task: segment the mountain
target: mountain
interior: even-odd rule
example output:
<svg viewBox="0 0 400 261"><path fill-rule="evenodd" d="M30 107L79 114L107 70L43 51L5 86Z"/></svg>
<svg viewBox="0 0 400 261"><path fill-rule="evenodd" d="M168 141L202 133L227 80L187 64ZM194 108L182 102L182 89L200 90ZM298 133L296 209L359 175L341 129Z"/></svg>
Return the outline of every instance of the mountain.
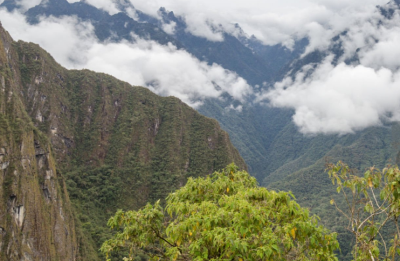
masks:
<svg viewBox="0 0 400 261"><path fill-rule="evenodd" d="M0 193L1 197L0 206L0 260L76 260L78 248L74 216L63 176L58 171L50 140L35 125L26 112L26 108L21 99L23 74L20 73L20 63L15 43L0 25L0 163L2 175L0 175ZM41 95L36 102L42 103Z"/></svg>
<svg viewBox="0 0 400 261"><path fill-rule="evenodd" d="M379 127L373 127L348 135L305 135L299 132L292 120L293 110L275 108L247 101L243 102L235 101L230 97L224 97L224 100L214 99L206 100L204 104L198 111L219 121L223 129L229 133L233 143L238 149L248 165L251 174L255 176L263 186L280 190L292 190L300 203L319 215L327 226L340 232L343 259L348 258L351 244L345 231L340 231L340 217L329 203L331 196L336 194L325 173L325 162L333 162L343 160L360 173L367 167L373 165L381 167L388 163L399 163L400 156L398 143L400 130L398 123L385 123ZM343 54L341 36L348 32L343 32L332 38L330 48L325 51L314 51L304 56L301 56L308 44L308 39L299 39L292 51L281 45L266 46L253 37L242 35L235 37L223 32L224 41L214 42L191 34L187 29L186 20L163 8L159 9L160 20L136 10L137 18L130 31L122 28L127 15L122 7L122 13L111 16L81 2L82 10L87 10L84 15L80 15L78 10L73 11L70 3L62 15L76 15L85 21L90 21L94 24L98 38L102 41L108 36L113 41L127 40L132 42L127 33L139 31L145 27L150 36L153 31L158 31L162 36L166 35L180 48L185 50L202 61L219 64L235 72L253 85L259 85L261 90L266 90L286 77L294 77L304 65L316 68L329 55L334 55L333 64L337 63ZM92 182L101 182L94 180L76 181L73 177L92 177L92 172L79 169L75 171L67 168L66 174L71 195L78 198L79 188L87 186ZM40 5L26 12L28 19L42 15L58 15L57 1L50 0L48 6ZM376 8L388 19L392 19L394 14L399 11L399 1L395 0L384 6ZM162 24L176 23L175 34L162 33ZM350 59L345 60L347 64L359 64L357 52ZM232 103L243 106L242 112L227 109ZM102 12L105 17L114 17L112 21L107 18L98 18L97 12ZM159 38L151 36L154 41L164 44ZM75 155L75 160L80 160L83 155ZM81 219L90 222L90 215ZM97 172L108 173L106 169L101 169ZM96 234L95 229L91 228L92 234ZM117 34L109 34L113 29ZM81 205L84 210L88 205ZM159 184L154 183L155 190ZM101 24L102 19L108 22ZM84 137L79 141L87 141ZM101 192L93 190L94 194Z"/></svg>
<svg viewBox="0 0 400 261"><path fill-rule="evenodd" d="M221 129L217 121L203 116L176 98L157 96L145 88L132 86L105 74L100 74L85 70L67 70L59 65L48 53L34 43L14 42L1 26L0 57L1 64L0 119L0 153L1 167L4 173L0 178L2 199L0 205L0 236L1 260L100 260L96 249L111 233L106 227L106 221L118 209L137 209L148 202L164 198L168 193L183 185L188 177L204 175L234 162L243 169L247 169L246 164L231 143L228 134Z"/></svg>
<svg viewBox="0 0 400 261"><path fill-rule="evenodd" d="M96 8L83 1L79 2L71 3L65 0L48 0L30 9L26 13L27 21L32 24L38 24L41 15L57 17L68 16L75 16L83 21L89 21L93 23L95 33L99 40L112 40L117 41L123 39L130 41L134 41L132 33L140 37L153 40L163 45L171 43L180 48L181 44L172 37L153 24L149 23L141 23L134 20L127 14L121 12L112 16L107 12ZM12 4L4 2L1 6L7 7Z"/></svg>
<svg viewBox="0 0 400 261"><path fill-rule="evenodd" d="M94 25L96 35L100 41L119 41L123 40L134 41L131 32L146 39L151 39L161 44L172 43L178 47L187 51L200 60L211 64L216 63L221 65L225 68L235 72L253 85L263 86L263 84L273 82L277 72L279 72L302 53L307 42L305 39L297 42L293 51L281 45L271 46L263 46L255 37L248 39L243 33L237 38L224 32L224 40L220 42L211 41L194 35L189 32L185 20L164 8L160 8L159 13L161 20L155 18L135 9L136 15L136 21L129 17L126 11L127 7L135 8L124 1L119 1L122 12L112 16L102 10L97 9L83 1L69 4L66 0L50 0L34 7L26 12L27 20L31 23L37 23L40 16L75 16L84 21L89 21ZM261 181L266 175L268 161L267 157L269 148L274 138L285 125L291 123L291 112L286 110L278 110L256 104L252 105L246 103L242 104L244 110L240 113L227 109L231 104L233 100L229 96L225 102L217 99L205 101L205 105L197 110L204 115L216 119L220 122L223 129L229 132L233 143L239 150L249 167L250 172ZM174 34L167 34L162 29L163 24L169 24L176 23ZM16 0L10 0L0 5L6 7ZM237 101L233 102L237 105L242 105Z"/></svg>
<svg viewBox="0 0 400 261"><path fill-rule="evenodd" d="M139 24L156 27L162 32L162 24L176 24L174 34L167 34L182 48L202 61L220 64L225 68L233 71L254 85L260 85L260 89L267 89L276 82L287 76L294 76L304 66L308 65L317 66L330 54L334 54L336 63L343 53L342 46L339 35L333 38L331 46L327 51L315 51L301 57L308 43L308 39L301 39L296 42L292 51L281 45L268 46L264 45L254 37L247 37L243 31L236 37L223 32L224 40L217 42L193 35L188 31L185 19L161 7L158 12L160 20L145 14L136 9L137 17L137 23L132 28ZM306 137L298 132L292 121L292 110L278 109L249 102L240 103L226 97L225 101L217 100L207 100L204 105L198 109L202 114L217 119L230 134L233 142L239 150L248 164L251 173L261 181L283 165L298 159L311 147L307 144L327 139L326 145L320 153L324 153L330 150L330 140L339 140L332 136ZM42 4L27 11L28 20L32 22L37 15L54 16L67 15L76 15L86 21L92 21L98 31L110 31L109 27L98 23L99 19L98 11L109 17L108 14L82 2L70 4L63 0L50 0L46 5ZM118 41L123 39L130 40L127 34L119 34L124 20L121 20L115 28L117 37L110 40ZM226 109L232 102L243 106L243 110L239 112ZM294 140L292 144L288 147L290 152L281 151L282 144L287 144L286 139ZM312 158L311 160L304 162L304 166L315 162L318 158ZM121 8L122 12L114 17L124 17L126 9ZM57 6L61 2L66 6L63 12ZM347 60L347 63L357 62L356 53L354 58ZM78 10L85 9L85 15L81 15ZM237 29L241 32L240 25L236 25ZM75 8L79 5L85 8Z"/></svg>

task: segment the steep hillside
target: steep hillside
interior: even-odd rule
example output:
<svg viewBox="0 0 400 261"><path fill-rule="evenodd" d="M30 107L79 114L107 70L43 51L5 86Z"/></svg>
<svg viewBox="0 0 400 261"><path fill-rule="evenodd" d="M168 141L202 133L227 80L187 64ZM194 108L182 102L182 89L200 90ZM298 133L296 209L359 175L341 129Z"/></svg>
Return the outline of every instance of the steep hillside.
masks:
<svg viewBox="0 0 400 261"><path fill-rule="evenodd" d="M49 139L36 128L27 114L21 99L22 86L21 82L20 65L13 41L0 25L0 166L1 170L0 181L0 260L76 260L78 248L75 232L75 226L70 203L64 180L56 168L56 163Z"/></svg>
<svg viewBox="0 0 400 261"><path fill-rule="evenodd" d="M162 98L141 87L133 87L110 76L89 71L65 70L51 56L37 45L23 42L14 43L1 27L3 37L7 40L2 48L3 63L3 93L1 107L4 112L1 126L4 130L0 136L4 141L1 149L3 166L7 174L3 184L3 199L0 211L11 218L4 220L3 249L13 240L22 243L30 238L18 239L9 232L10 225L17 227L27 223L32 206L23 200L33 200L40 210L42 206L47 212L58 211L51 215L51 224L41 223L41 231L29 233L33 239L50 233L39 246L47 245L49 254L59 256L59 260L72 260L78 255L84 260L98 260L96 250L110 233L105 227L107 219L118 209L135 209L149 202L164 198L168 193L183 185L188 177L203 175L222 168L233 161L244 170L246 165L230 141L228 134L221 129L217 121L205 117L174 97ZM27 175L37 183L37 190L27 188L29 182L16 177L28 166L37 174ZM77 217L76 237L72 213L63 177L66 182ZM26 248L14 246L7 253L18 253ZM35 216L37 222L48 222L44 217ZM36 157L37 167L28 161ZM59 238L58 229L62 229L64 238ZM25 191L38 194L22 196ZM11 163L14 158L23 163ZM28 249L36 250L26 242ZM48 260L58 260L54 257Z"/></svg>
<svg viewBox="0 0 400 261"><path fill-rule="evenodd" d="M216 63L236 73L247 80L250 84L262 86L263 82L271 82L275 77L277 72L288 63L299 56L306 44L304 39L295 45L295 49L291 51L281 45L269 47L261 44L257 39L237 38L225 33L223 42L213 42L201 37L195 36L188 31L184 18L177 16L163 8L159 10L162 21L143 13L135 8L138 22L129 17L126 11L126 6L121 7L122 12L111 16L107 12L98 9L82 1L74 3L69 3L65 0L50 0L28 10L25 14L29 23L37 23L39 16L76 16L82 21L89 21L93 24L97 38L101 41L113 41L118 42L122 40L135 41L132 37L132 33L144 38L153 40L161 44L172 43L180 49L184 49L200 60L211 64ZM218 99L206 101L204 106L198 109L201 114L217 119L223 128L229 133L233 143L238 149L248 165L251 173L261 181L265 177L268 160L266 156L269 152L269 148L274 138L285 125L291 122L291 112L286 110L276 110L265 106L244 104L242 113L227 110L233 100L226 96L228 102ZM162 24L176 23L175 34L171 35L166 33L162 29ZM0 6L12 10L19 6L15 0L6 0ZM126 1L117 1L132 8ZM236 101L236 106L241 104Z"/></svg>

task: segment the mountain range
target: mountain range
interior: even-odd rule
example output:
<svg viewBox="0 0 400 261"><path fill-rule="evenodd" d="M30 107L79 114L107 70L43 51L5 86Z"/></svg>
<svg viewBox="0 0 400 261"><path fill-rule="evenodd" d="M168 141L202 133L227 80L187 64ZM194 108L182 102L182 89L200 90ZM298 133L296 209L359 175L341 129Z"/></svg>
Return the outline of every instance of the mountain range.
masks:
<svg viewBox="0 0 400 261"><path fill-rule="evenodd" d="M205 116L216 119L227 132L244 161L230 143L228 138L215 121L202 117L177 99L157 97L144 88L133 88L108 76L87 71L65 71L38 47L31 44L14 44L19 52L15 67L20 69L21 77L19 85L24 95L19 98L27 117L39 134L47 137L46 146L50 144L66 185L61 183L60 188L67 188L77 217L77 239L71 242L80 242L81 256L96 258L95 249L108 233L101 225L116 208L136 208L164 196L173 189L182 185L188 176L197 176L222 167L230 161L234 161L245 169L247 164L250 173L256 177L261 185L278 190L291 190L301 204L320 216L325 225L338 232L341 242L348 242L348 234L340 228L341 220L339 215L332 215L334 208L328 204L335 191L325 172L326 162L344 161L356 170L361 171L370 166L382 167L389 163L399 164L400 160L400 124L392 121L384 121L382 125L344 134L303 134L293 121L293 109L277 108L253 101L254 96L240 102L227 94L223 99L208 99L196 110ZM118 1L121 12L112 15L83 1L70 3L65 0L48 0L24 12L29 24L38 24L42 17L57 17L74 16L83 21L92 23L98 42L136 42L134 35L154 41L164 46L170 43L180 50L184 50L209 65L218 64L242 77L252 86L259 86L259 92L268 91L276 83L288 77L294 77L306 67L315 70L331 55L334 66L340 62L355 66L360 63L358 50L345 57L343 38L347 32L342 32L333 37L328 48L324 50L316 50L303 55L309 43L309 38L297 39L292 49L280 44L272 46L265 45L253 36L247 36L244 32L236 36L223 31L223 41L212 41L188 32L185 19L161 7L156 18L138 10L127 1ZM400 1L396 0L375 10L389 21L399 10ZM18 8L18 1L6 0L0 5L10 11ZM348 260L350 253L350 244L342 244L341 259ZM170 33L163 30L164 24L175 24L174 32ZM227 109L232 103L242 107L240 111ZM133 8L137 14L134 20L128 13L128 8ZM123 197L126 203L116 203L110 208L105 207ZM41 63L46 65L45 74L39 69ZM83 188L91 192L86 194L79 192ZM91 223L92 215L98 220ZM41 91L29 86L37 85Z"/></svg>

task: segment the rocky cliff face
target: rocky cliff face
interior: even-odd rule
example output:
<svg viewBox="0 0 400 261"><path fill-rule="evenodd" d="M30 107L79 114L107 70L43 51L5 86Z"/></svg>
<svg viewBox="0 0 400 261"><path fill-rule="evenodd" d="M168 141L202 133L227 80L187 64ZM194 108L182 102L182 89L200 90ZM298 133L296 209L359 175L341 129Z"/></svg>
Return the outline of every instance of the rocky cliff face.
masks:
<svg viewBox="0 0 400 261"><path fill-rule="evenodd" d="M1 190L0 211L0 260L99 260L95 250L111 233L105 228L107 219L119 208L134 209L143 206L146 202L164 198L170 192L184 184L189 176L205 175L234 162L240 167L246 169L245 163L231 143L227 134L220 127L217 121L204 117L174 97L162 98L141 87L133 87L110 76L85 70L79 71L64 69L46 52L37 45L30 43L14 42L0 24L0 166L2 173L0 177Z"/></svg>
<svg viewBox="0 0 400 261"><path fill-rule="evenodd" d="M34 125L25 111L25 107L21 99L22 92L21 83L20 65L18 61L18 55L14 47L14 43L8 34L0 26L0 167L1 171L0 178L0 260L77 260L77 249L74 220L68 196L64 182L57 172L50 142Z"/></svg>

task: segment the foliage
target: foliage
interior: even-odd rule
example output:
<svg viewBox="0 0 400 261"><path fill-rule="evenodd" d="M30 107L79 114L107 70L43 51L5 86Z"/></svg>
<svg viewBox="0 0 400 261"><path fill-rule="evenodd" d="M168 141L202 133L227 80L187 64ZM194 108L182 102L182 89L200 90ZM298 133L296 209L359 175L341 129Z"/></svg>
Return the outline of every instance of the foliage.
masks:
<svg viewBox="0 0 400 261"><path fill-rule="evenodd" d="M77 213L78 235L81 240L80 245L80 251L87 249L91 249L91 244L94 249L98 249L104 241L111 237L110 231L105 227L106 221L115 210L116 203L120 198L122 191L123 183L120 177L120 173L109 166L103 166L98 168L79 168L71 172L65 173L66 181L71 201ZM99 253L95 253L95 257L89 257L87 254L81 253L88 260L96 260Z"/></svg>
<svg viewBox="0 0 400 261"><path fill-rule="evenodd" d="M335 233L330 234L328 230L318 224L318 218L314 216L310 217L308 211L300 207L293 199L292 193L270 191L257 185L256 179L252 177L245 171L239 171L235 164L230 164L222 171L203 178L190 178L185 186L168 196L166 200L166 208L162 207L159 201L153 205L149 204L138 211L119 211L108 221L108 226L118 231L114 237L103 244L101 251L108 257L111 252L124 248L128 248L130 252L130 257L124 260L132 260L136 254L145 252L154 260L313 260L337 260L333 251L339 248Z"/></svg>
<svg viewBox="0 0 400 261"><path fill-rule="evenodd" d="M333 183L337 185L337 192L344 195L347 207L347 211L342 210L336 203L333 198L330 203L334 204L338 210L348 221L347 230L351 231L355 238L355 245L352 252L354 260L396 260L398 254L400 254L400 229L398 224L400 212L400 171L398 167L389 166L381 171L373 167L369 168L365 173L363 178L353 175L350 168L342 162L339 162L335 165L329 165L329 175ZM390 233L382 233L383 228L390 226Z"/></svg>

